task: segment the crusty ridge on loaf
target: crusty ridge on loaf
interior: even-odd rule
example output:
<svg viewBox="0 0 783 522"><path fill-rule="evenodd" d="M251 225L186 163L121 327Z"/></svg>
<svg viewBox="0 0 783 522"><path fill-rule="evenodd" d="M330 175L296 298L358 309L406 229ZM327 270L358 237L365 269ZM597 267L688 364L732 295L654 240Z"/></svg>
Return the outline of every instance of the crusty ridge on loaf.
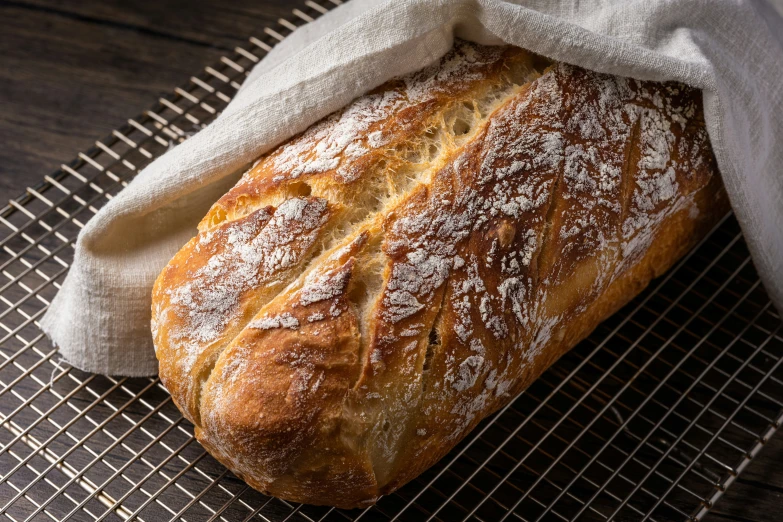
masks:
<svg viewBox="0 0 783 522"><path fill-rule="evenodd" d="M201 221L199 232L163 270L153 290L153 330L162 380L185 415L196 425L196 436L214 456L257 489L290 500L347 507L363 506L404 484L439 459L486 416L500 407L687 250L721 214L726 205L703 124L698 92L680 84L640 82L549 63L521 49L458 43L438 64L383 85L262 157Z"/></svg>

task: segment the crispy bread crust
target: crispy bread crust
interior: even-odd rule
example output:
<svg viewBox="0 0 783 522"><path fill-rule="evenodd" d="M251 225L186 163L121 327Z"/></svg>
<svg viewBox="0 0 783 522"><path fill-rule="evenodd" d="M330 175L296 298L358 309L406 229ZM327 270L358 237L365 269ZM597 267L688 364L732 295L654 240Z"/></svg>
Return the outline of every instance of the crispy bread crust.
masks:
<svg viewBox="0 0 783 522"><path fill-rule="evenodd" d="M392 80L262 157L228 193L215 204L199 226L199 234L178 253L158 278L153 293L153 330L162 380L210 453L256 489L288 500L347 508L365 506L408 482L443 456L481 420L511 400L561 356L677 260L724 214L728 206L704 129L700 93L680 84L643 82L594 73L563 64L551 64L520 49L459 43L440 63L405 78Z"/></svg>

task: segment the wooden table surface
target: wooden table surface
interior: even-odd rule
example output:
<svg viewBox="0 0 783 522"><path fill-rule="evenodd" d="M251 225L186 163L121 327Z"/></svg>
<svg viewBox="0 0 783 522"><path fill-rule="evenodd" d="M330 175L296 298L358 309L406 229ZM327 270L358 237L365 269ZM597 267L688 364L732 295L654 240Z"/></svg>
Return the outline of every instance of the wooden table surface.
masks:
<svg viewBox="0 0 783 522"><path fill-rule="evenodd" d="M151 105L161 95L186 82L190 75L215 61L267 25L273 25L279 17L288 16L297 3L283 0L235 0L230 2L211 0L158 0L154 2L113 0L10 0L0 0L0 20L4 21L0 39L0 196L4 199L14 197L81 151ZM783 519L783 435L778 434L743 473L705 520L714 522L722 520L771 522Z"/></svg>

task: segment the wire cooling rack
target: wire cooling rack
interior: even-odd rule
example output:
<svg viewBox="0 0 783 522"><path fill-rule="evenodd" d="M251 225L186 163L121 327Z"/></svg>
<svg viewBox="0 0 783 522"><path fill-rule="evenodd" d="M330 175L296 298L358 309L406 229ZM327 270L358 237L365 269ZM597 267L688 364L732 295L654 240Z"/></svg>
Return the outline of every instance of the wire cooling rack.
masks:
<svg viewBox="0 0 783 522"><path fill-rule="evenodd" d="M783 344L781 321L760 284L736 221L730 215L687 257L558 362L514 402L484 422L438 464L370 509L350 511L292 504L253 491L204 452L158 379L117 379L64 368L37 324L61 283L72 258L74 239L86 221L133 178L139 169L208 122L225 107L253 64L291 31L337 5L337 0L308 1L287 20L205 70L140 117L133 119L2 209L0 220L0 519L21 520L260 521L517 520L699 520L758 452L783 420Z"/></svg>

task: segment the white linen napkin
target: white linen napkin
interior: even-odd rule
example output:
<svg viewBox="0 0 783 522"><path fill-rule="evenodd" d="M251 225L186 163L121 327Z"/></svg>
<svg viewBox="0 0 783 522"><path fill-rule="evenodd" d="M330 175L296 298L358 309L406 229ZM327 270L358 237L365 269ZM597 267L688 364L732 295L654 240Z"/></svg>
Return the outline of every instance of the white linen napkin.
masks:
<svg viewBox="0 0 783 522"><path fill-rule="evenodd" d="M783 20L773 6L761 0L579 0L556 2L546 0L354 0L293 33L258 64L227 109L209 126L152 163L85 226L76 243L74 263L41 324L69 364L96 373L135 376L156 374L157 368L150 331L150 291L157 274L196 230L196 225L212 203L232 186L245 166L270 148L390 78L430 65L450 48L455 36L485 44L512 43L550 58L602 72L649 80L676 80L703 89L706 122L723 180L764 285L780 311L783 305Z"/></svg>

